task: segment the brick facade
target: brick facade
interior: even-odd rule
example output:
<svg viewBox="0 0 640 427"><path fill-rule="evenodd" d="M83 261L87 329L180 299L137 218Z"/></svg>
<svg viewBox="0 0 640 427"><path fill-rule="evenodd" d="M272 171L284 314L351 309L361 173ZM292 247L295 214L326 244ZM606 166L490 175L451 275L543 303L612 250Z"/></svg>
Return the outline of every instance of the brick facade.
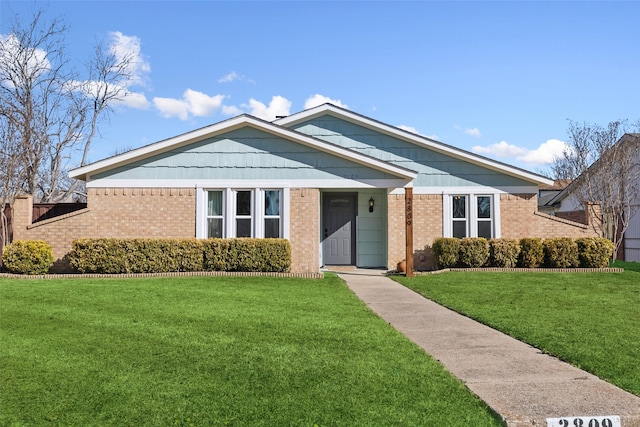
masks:
<svg viewBox="0 0 640 427"><path fill-rule="evenodd" d="M592 220L590 224L582 224L541 213L537 209L537 194L501 194L500 201L501 237L519 239L525 237L538 237L542 238L557 237L579 237L598 236L598 222ZM443 237L443 202L442 195L434 194L414 194L413 199L414 218L413 223L413 247L414 269L419 270L432 269L435 265L435 259L431 247L435 238ZM388 219L389 235L388 268L394 268L398 262L406 258L405 239L405 215L404 211L405 199L404 194L396 195L388 195ZM599 218L599 213L594 205L590 218Z"/></svg>
<svg viewBox="0 0 640 427"><path fill-rule="evenodd" d="M596 205L591 205L592 214L588 216L585 221L589 224L583 224L539 212L537 208L537 194L502 194L500 198L501 214L501 235L505 238L540 237L538 238L561 237L568 237L572 238L598 236L598 230L600 229L599 212Z"/></svg>
<svg viewBox="0 0 640 427"><path fill-rule="evenodd" d="M443 235L443 229L442 220L443 216L442 205L442 195L436 194L413 194L413 247L414 269L421 270L433 268L435 261L431 247L434 239ZM394 268L397 263L406 258L406 249L405 238L406 234L405 219L405 195L388 195L388 227L389 231L388 254L388 268Z"/></svg>
<svg viewBox="0 0 640 427"><path fill-rule="evenodd" d="M297 188L290 189L290 237L292 256L292 272L319 272L320 246L320 193L319 189Z"/></svg>
<svg viewBox="0 0 640 427"><path fill-rule="evenodd" d="M67 270L68 266L64 258L71 248L72 241L79 238L109 237L130 238L159 237L172 238L195 237L195 189L191 188L179 189L99 188L88 190L87 201L87 208L71 213L32 224L32 196L23 196L17 199L14 205L14 240L46 240L52 247L55 261L54 270Z"/></svg>
<svg viewBox="0 0 640 427"><path fill-rule="evenodd" d="M45 240L51 244L56 261L55 270L60 271L69 268L64 258L71 248L72 241L79 238L108 237L130 238L138 237L186 238L196 236L196 196L194 188L173 189L169 188L98 188L89 190L87 208L57 217L32 224L32 196L21 196L14 205L14 240ZM540 237L570 237L597 236L597 222L586 225L537 212L537 194L501 194L500 201L501 236L505 238ZM292 255L292 273L318 272L320 256L320 189L292 188L290 192L290 236ZM443 236L443 196L439 194L413 194L413 246L414 268L420 270L434 268L435 262L431 248L434 239ZM405 242L405 194L392 194L387 196L387 210L388 244L387 265L390 269L406 257ZM592 212L587 218L599 218L599 213L592 205Z"/></svg>

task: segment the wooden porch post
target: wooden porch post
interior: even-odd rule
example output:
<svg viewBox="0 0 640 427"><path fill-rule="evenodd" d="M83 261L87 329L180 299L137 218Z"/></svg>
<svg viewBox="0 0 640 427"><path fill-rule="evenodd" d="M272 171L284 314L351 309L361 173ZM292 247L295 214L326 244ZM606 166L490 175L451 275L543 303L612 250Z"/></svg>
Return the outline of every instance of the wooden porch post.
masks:
<svg viewBox="0 0 640 427"><path fill-rule="evenodd" d="M406 231L406 277L414 277L413 246L413 196L411 187L407 187L405 190L405 209Z"/></svg>

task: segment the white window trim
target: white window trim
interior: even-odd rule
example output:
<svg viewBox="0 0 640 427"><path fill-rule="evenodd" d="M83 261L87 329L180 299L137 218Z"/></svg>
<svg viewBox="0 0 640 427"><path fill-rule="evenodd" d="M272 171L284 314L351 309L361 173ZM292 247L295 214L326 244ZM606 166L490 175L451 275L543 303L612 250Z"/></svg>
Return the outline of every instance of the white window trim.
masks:
<svg viewBox="0 0 640 427"><path fill-rule="evenodd" d="M252 236L260 238L264 237L264 191L271 190L277 190L281 191L280 210L280 218L281 238L289 239L290 233L290 187L279 188L271 186L267 187L233 187L211 186L198 186L196 189L196 238L207 239L207 192L216 190L223 191L224 205L224 237L235 236L236 220L236 215L235 194L239 191L252 191Z"/></svg>
<svg viewBox="0 0 640 427"><path fill-rule="evenodd" d="M477 237L477 198L483 196L491 196L493 238L501 238L500 201L500 193L478 192L468 192L464 193L458 192L442 192L443 214L443 237L453 237L452 204L452 198L455 196L465 196L468 198L467 207L468 211L467 224L467 232L470 237Z"/></svg>

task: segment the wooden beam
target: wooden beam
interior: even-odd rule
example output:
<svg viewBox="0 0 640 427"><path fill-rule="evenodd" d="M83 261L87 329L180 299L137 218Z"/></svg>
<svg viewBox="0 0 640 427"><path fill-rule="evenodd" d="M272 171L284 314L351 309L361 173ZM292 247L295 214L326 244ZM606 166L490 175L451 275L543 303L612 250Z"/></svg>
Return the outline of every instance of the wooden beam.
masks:
<svg viewBox="0 0 640 427"><path fill-rule="evenodd" d="M406 277L414 277L413 247L413 196L411 187L407 187L405 190L405 208L406 238Z"/></svg>

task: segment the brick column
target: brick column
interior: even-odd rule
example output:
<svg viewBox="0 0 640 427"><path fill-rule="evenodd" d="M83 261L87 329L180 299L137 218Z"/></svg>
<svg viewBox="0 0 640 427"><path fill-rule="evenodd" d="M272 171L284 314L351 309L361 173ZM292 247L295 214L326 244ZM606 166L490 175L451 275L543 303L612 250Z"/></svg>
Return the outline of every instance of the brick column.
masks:
<svg viewBox="0 0 640 427"><path fill-rule="evenodd" d="M27 227L32 224L33 206L33 195L20 195L16 197L13 207L12 223L13 235L13 241L28 239L27 232Z"/></svg>

